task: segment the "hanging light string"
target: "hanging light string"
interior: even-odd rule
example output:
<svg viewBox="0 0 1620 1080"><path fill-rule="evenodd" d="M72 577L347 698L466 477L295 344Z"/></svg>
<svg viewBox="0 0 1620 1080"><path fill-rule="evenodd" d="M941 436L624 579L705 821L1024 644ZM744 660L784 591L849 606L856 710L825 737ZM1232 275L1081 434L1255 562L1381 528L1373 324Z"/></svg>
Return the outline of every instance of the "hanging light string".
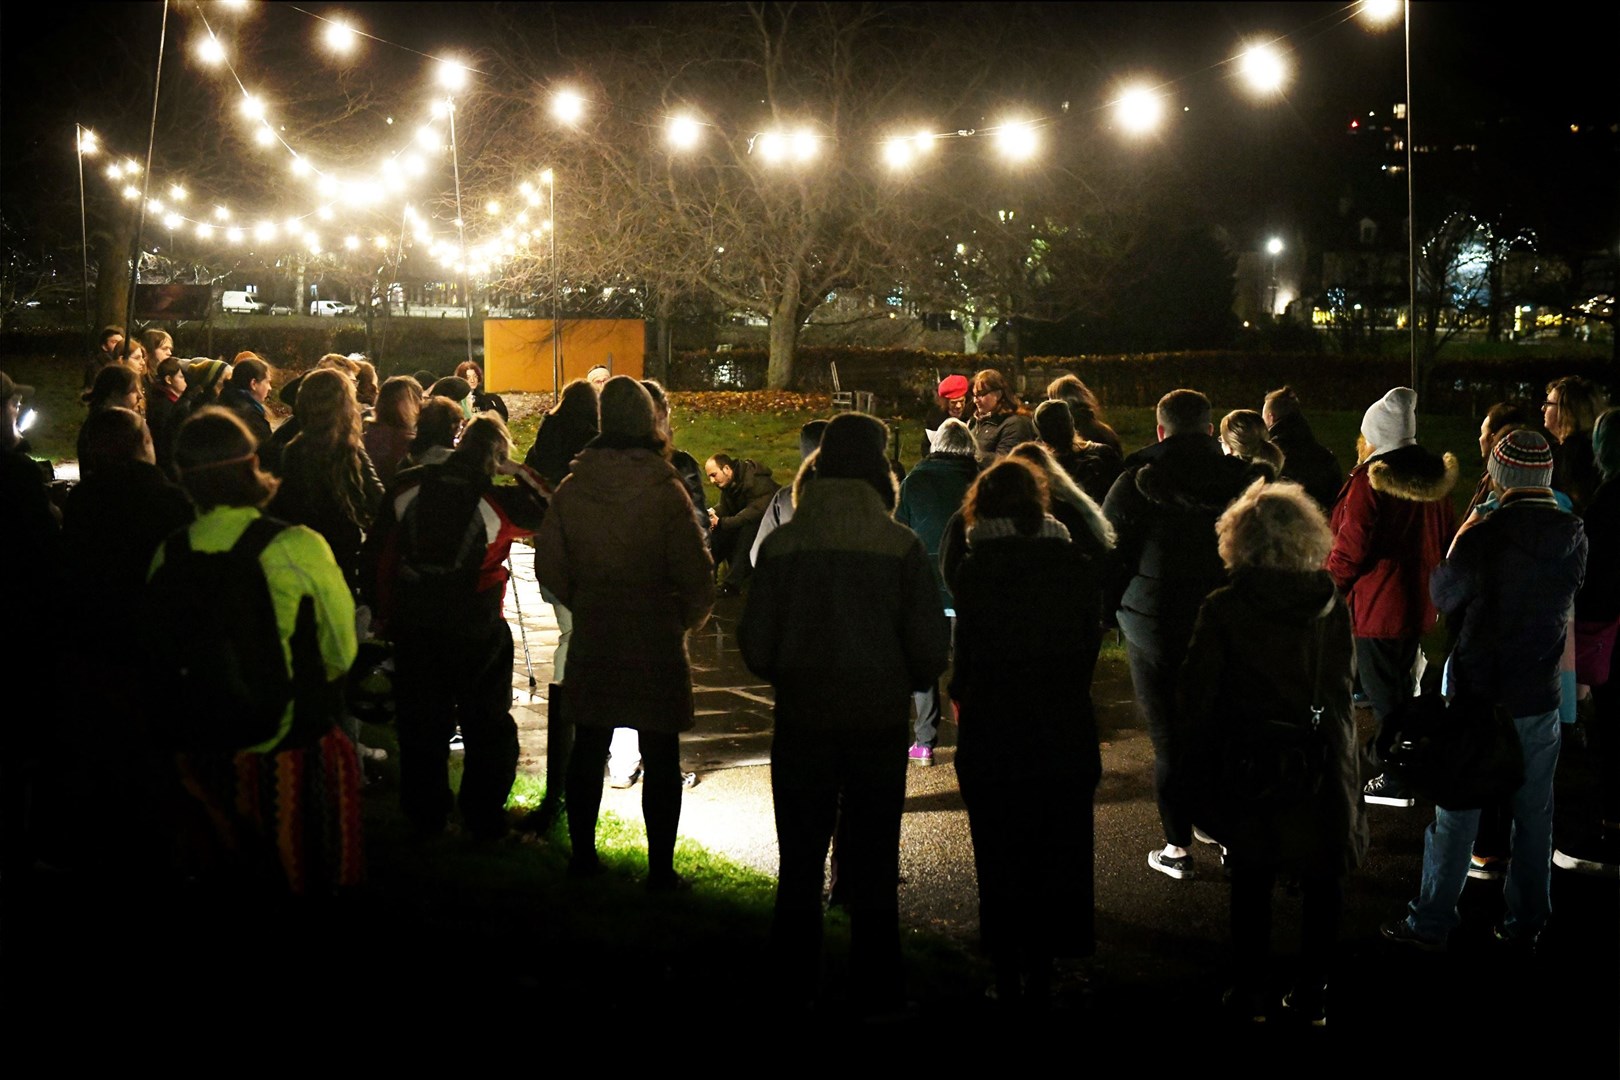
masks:
<svg viewBox="0 0 1620 1080"><path fill-rule="evenodd" d="M151 175L143 176L144 190L128 182L121 191L126 199L142 201L142 213L159 214L171 232L188 227L199 240L271 242L284 233L318 255L323 247L307 223L336 220L338 207L394 216L382 207L392 194L403 196L407 178L419 178L429 171L422 153L445 149L433 124L449 116L452 101L436 97L429 119L411 141L385 154L382 178L345 179L314 164L315 154L295 147L267 117L268 106L252 92L199 4L209 60L222 63L241 93L243 108L256 125L256 139L267 145L279 143L290 159L294 174L311 176L320 197L315 208L281 218L268 213L238 215L223 201L215 202L212 218L194 216L180 207L190 194L179 181L168 185L172 203L150 195ZM1038 132L1101 113L1113 111L1127 132L1156 121L1168 90L1222 68L1256 66L1251 79L1273 78L1276 91L1286 74L1276 53L1291 40L1322 35L1354 18L1365 3L1355 0L1292 31L1259 42L1230 57L1159 83L1145 84L1088 109L1071 111L1066 101L1056 114L1006 120L982 127L871 136L854 141L877 148L891 168L907 167L944 140L989 139L1009 158L1028 158L1038 151ZM565 123L577 120L588 107L628 113L650 131L661 127L674 149L692 149L710 132L741 144L748 155L768 164L809 160L837 138L808 127L727 130L686 110L670 115L588 98L560 86L554 92L554 110ZM401 204L400 258L408 236L457 272L487 270L487 261L514 256L551 227L549 219L531 224L527 211L520 211L497 238L469 246L465 240L466 217L458 210L455 219L423 219L407 201ZM325 28L341 27L344 32L470 74L489 75L455 60L429 54L356 27L351 23L289 4L274 7L302 15ZM114 183L144 172L130 156L107 167L106 174ZM455 227L461 242L452 244L434 238L433 224ZM365 243L351 227L341 246L354 251ZM532 209L539 205L525 180L516 189ZM381 230L372 239L372 245L385 252L392 242ZM449 194L439 191L437 201L447 201Z"/></svg>

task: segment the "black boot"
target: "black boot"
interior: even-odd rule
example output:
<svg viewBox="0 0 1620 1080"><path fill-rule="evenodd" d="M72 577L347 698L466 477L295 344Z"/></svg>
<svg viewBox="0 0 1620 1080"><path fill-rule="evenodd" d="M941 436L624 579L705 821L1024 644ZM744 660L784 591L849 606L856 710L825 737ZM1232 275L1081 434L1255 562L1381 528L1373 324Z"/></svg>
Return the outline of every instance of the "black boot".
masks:
<svg viewBox="0 0 1620 1080"><path fill-rule="evenodd" d="M518 826L521 831L538 835L548 833L563 811L566 778L574 744L574 726L564 715L562 684L548 684L546 772L546 791L541 804L522 819Z"/></svg>

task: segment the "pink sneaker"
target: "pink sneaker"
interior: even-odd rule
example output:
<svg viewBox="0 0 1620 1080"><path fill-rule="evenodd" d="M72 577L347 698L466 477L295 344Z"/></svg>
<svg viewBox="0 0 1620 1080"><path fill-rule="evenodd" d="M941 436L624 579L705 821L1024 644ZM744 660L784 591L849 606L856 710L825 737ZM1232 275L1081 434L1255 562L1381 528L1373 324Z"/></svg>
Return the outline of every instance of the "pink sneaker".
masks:
<svg viewBox="0 0 1620 1080"><path fill-rule="evenodd" d="M933 766L933 748L919 744L912 744L909 753L909 760L912 764L924 767Z"/></svg>

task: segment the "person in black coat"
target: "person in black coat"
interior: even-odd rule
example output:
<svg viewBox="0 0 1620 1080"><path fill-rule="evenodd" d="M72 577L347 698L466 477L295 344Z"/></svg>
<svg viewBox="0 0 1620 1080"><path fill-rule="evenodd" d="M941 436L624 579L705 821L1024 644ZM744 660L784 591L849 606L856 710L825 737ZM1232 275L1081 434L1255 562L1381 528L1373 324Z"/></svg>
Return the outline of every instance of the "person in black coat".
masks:
<svg viewBox="0 0 1620 1080"><path fill-rule="evenodd" d="M1220 557L1232 577L1204 600L1180 678L1181 727L1176 735L1177 784L1202 793L1186 797L1203 826L1225 847L1232 879L1231 924L1238 973L1226 1001L1242 1020L1260 1020L1271 1010L1266 988L1273 888L1280 873L1298 879L1304 899L1303 942L1295 984L1283 1005L1311 1024L1325 1023L1325 997L1343 902L1343 879L1364 857L1368 838L1359 774L1351 695L1352 642L1348 610L1322 565L1333 542L1325 518L1301 486L1285 483L1253 485L1222 514L1216 527ZM1282 721L1313 732L1321 753L1301 791L1265 800L1248 774L1222 768L1253 741L1257 721Z"/></svg>
<svg viewBox="0 0 1620 1080"><path fill-rule="evenodd" d="M1224 582L1225 572L1216 549L1214 523L1226 506L1261 475L1237 458L1225 455L1214 435L1208 398L1194 390L1178 389L1162 397L1156 409L1159 442L1131 455L1102 507L1118 538L1105 590L1104 619L1118 624L1127 638L1133 686L1155 749L1155 782L1166 845L1148 854L1149 867L1178 880L1192 876L1190 815L1166 792L1171 770L1170 736L1177 723L1175 684L1203 597Z"/></svg>
<svg viewBox="0 0 1620 1080"><path fill-rule="evenodd" d="M1088 441L1078 433L1071 406L1063 400L1050 400L1037 407L1034 414L1034 422L1040 441L1051 450L1058 463L1099 506L1124 467L1118 448L1102 442Z"/></svg>
<svg viewBox="0 0 1620 1080"><path fill-rule="evenodd" d="M1091 517L1089 534L1075 538L1049 514L1045 480L1016 455L993 466L975 481L964 506L969 551L956 575L956 661L949 692L961 711L956 768L970 823L979 891L981 937L994 965L997 1000L1005 1006L1048 996L1054 956L1090 956L1094 948L1093 797L1102 772L1090 686L1101 643L1101 579L1109 538L1099 513Z"/></svg>
<svg viewBox="0 0 1620 1080"><path fill-rule="evenodd" d="M1284 453L1281 479L1298 482L1325 513L1331 510L1344 483L1345 475L1332 451L1317 441L1308 422L1302 414L1298 397L1291 387L1285 386L1266 394L1261 413L1272 440Z"/></svg>

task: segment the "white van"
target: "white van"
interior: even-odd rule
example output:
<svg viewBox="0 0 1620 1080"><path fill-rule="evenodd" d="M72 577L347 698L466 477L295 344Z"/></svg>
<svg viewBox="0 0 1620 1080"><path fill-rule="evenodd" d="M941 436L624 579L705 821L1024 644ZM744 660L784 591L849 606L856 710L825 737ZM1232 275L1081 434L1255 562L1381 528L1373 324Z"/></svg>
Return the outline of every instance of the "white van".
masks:
<svg viewBox="0 0 1620 1080"><path fill-rule="evenodd" d="M268 312L268 305L259 299L256 293L244 291L233 291L227 290L222 293L222 310L227 313L264 314Z"/></svg>
<svg viewBox="0 0 1620 1080"><path fill-rule="evenodd" d="M354 306L335 300L315 300L310 304L309 315L314 316L339 316L351 314L355 311Z"/></svg>

